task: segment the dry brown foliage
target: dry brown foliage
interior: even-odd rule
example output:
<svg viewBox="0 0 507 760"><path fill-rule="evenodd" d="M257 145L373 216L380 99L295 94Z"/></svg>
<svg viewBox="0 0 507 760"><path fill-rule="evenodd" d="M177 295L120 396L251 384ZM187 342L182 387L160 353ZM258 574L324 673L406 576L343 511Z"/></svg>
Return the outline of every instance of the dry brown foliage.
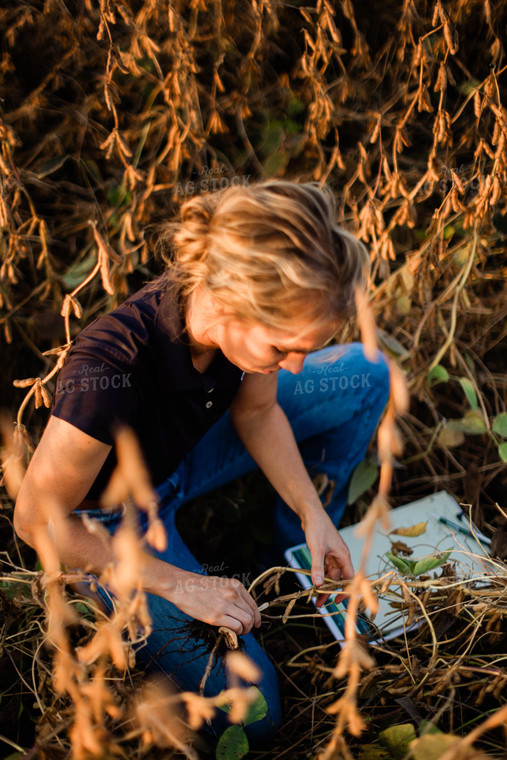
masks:
<svg viewBox="0 0 507 760"><path fill-rule="evenodd" d="M16 0L1 10L3 91L0 114L0 319L4 343L3 405L19 408L4 481L13 499L33 445L26 425L38 435L43 422L32 410L49 408L54 378L77 331L99 313L113 308L155 271L145 227L172 214L185 195L270 175L325 181L336 190L341 218L370 246L372 261L372 309L382 329L377 331L363 297L359 318L366 347L379 346L391 356L392 401L379 431L378 454L381 467L379 494L364 520L365 552L377 519L385 519L389 491L395 504L442 486L471 507L481 528L503 530L506 517L495 505L503 493L499 435L494 430L494 418L505 409L505 378L500 367L505 329L505 252L507 183L504 32L507 18L506 0L437 0L431 8L419 0L369 5L317 0L308 6L260 0L193 2L162 0ZM305 673L351 677L333 705L339 720L324 757L351 757L342 731L358 733L363 725L356 706L374 679L390 694L421 678L435 698L446 689L447 711L462 683L499 707L506 676L501 653L493 665L476 642L484 637L493 644L506 632L502 592L493 579L491 592L448 591L446 607L439 598L423 597L428 624L403 655L389 649L391 662L363 673L372 663L351 634L337 666L307 661ZM129 660L118 631L148 624L133 577L115 578L122 611L115 625L103 619L77 659L66 635L75 618L64 593L49 533L42 540L46 574L38 584L51 610L49 636L57 651L55 688L72 696L76 714L67 718L77 755L99 750L104 715L116 716L100 651L107 650L117 667ZM132 494L150 516L150 543L161 546L164 539L141 471L139 477L112 482L111 502ZM458 621L469 619L469 637L442 643L430 621L452 608ZM505 719L502 709L448 751L446 759L463 756L486 728ZM350 590L352 607L362 598L374 609L368 585L359 571ZM428 383L428 371L444 367L453 375L444 392ZM408 585L399 603L413 615L422 609ZM119 557L133 547L127 524L116 542ZM457 380L468 380L477 405L469 410ZM448 425L448 416L471 423L464 431ZM158 734L156 725L145 725L146 742ZM11 400L13 377L15 386L30 391ZM486 668L494 680L486 684L476 671ZM285 621L295 611L285 599ZM423 705L426 693L410 692Z"/></svg>

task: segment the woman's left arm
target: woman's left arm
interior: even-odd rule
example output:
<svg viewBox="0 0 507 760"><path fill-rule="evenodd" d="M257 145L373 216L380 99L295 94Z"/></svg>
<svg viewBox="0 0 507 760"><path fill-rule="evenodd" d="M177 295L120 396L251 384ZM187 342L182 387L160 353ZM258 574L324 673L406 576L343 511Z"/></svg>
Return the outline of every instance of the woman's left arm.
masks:
<svg viewBox="0 0 507 760"><path fill-rule="evenodd" d="M290 506L299 517L312 558L311 581L317 586L321 585L325 575L336 580L352 577L354 573L348 548L322 506L320 498L307 472L287 417L276 400L277 374L268 375L252 374L246 375L230 408L230 415L238 435L251 455L284 501ZM317 604L323 604L327 600L327 595L319 594Z"/></svg>

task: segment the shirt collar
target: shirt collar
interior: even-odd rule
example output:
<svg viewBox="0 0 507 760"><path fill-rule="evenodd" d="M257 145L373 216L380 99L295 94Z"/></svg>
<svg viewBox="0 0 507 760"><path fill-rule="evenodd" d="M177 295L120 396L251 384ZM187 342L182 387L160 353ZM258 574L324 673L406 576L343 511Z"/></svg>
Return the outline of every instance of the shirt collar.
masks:
<svg viewBox="0 0 507 760"><path fill-rule="evenodd" d="M155 328L157 340L157 350L160 354L160 358L164 375L164 385L170 389L174 390L197 389L201 388L208 392L218 384L222 387L237 385L241 375L241 370L229 361L219 349L207 370L201 373L193 366L188 338L185 329L185 322L182 302L176 286L173 281L168 280L162 291L161 297L155 320Z"/></svg>

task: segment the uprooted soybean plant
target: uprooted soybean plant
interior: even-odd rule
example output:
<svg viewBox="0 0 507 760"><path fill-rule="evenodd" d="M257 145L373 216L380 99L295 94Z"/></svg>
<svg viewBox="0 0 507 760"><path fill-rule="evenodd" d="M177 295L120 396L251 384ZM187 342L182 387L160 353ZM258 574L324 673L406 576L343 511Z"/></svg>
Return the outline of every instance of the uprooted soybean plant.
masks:
<svg viewBox="0 0 507 760"><path fill-rule="evenodd" d="M145 551L134 536L137 508L147 510L151 545L165 542L135 443L127 434L118 441L119 471L109 498L128 502L128 519L116 542L118 561L108 578L119 600L112 619L73 589L80 573L62 572L50 532L40 538L39 559L14 537L11 511L24 471L47 420L55 376L75 335L98 315L116 307L158 270L151 245L151 226L175 213L182 200L194 194L272 176L319 181L334 190L341 222L368 245L372 263L371 306L361 303L359 324L346 325L341 340L361 337L369 349L377 343L391 359L392 398L379 433L351 485L347 523L362 520L365 546L380 523L388 530L388 510L444 488L453 495L491 542L496 567L475 584L460 581L452 565L442 563L419 575L394 566L384 589L405 625L421 622L417 630L370 648L350 631L343 651L281 568L257 580L244 564L270 540L259 525L258 508L273 496L255 475L189 506L182 518L197 524L194 552L215 567L227 550L263 606L262 642L280 670L285 718L276 742L251 756L358 760L498 758L506 756L506 541L505 464L507 457L505 346L507 222L505 0L405 1L401 3L310 2L123 0L13 0L1 9L0 181L3 462L2 518L0 744L9 758L196 757L206 749L191 737L215 709L228 709L236 728L222 744L222 757L241 757L248 751L241 726L263 714L257 695L236 687L212 700L193 694L180 695L144 678L131 647L149 632L150 619L134 573ZM249 664L223 632L201 631L209 639L210 657L223 652L233 678L250 675ZM359 572L348 588L351 608L373 610L376 591ZM207 524L225 517L216 542L208 542ZM402 540L392 553L412 567Z"/></svg>

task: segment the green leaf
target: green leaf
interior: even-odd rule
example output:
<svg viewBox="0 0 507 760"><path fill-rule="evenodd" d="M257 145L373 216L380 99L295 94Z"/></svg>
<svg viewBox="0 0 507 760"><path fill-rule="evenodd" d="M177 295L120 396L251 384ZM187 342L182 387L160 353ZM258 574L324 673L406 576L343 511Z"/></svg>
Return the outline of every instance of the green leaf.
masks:
<svg viewBox="0 0 507 760"><path fill-rule="evenodd" d="M267 713L267 703L263 694L257 687L251 687L251 689L255 689L258 693L253 703L249 707L246 718L242 721L242 725L248 725L264 718ZM228 714L231 710L231 703L227 703L220 705L218 705L219 709Z"/></svg>
<svg viewBox="0 0 507 760"><path fill-rule="evenodd" d="M451 427L449 427L449 423L446 423L440 431L437 438L439 444L449 448L461 445L465 440L464 434L461 430L457 430Z"/></svg>
<svg viewBox="0 0 507 760"><path fill-rule="evenodd" d="M428 382L430 387L439 383L444 382L448 382L449 376L447 369L443 366L438 364L429 371L428 376Z"/></svg>
<svg viewBox="0 0 507 760"><path fill-rule="evenodd" d="M507 438L507 413L504 412L499 414L494 418L492 426L492 430L503 438Z"/></svg>
<svg viewBox="0 0 507 760"><path fill-rule="evenodd" d="M464 391L468 401L470 405L473 410L478 410L478 405L477 396L472 382L468 378L462 377L458 379Z"/></svg>
<svg viewBox="0 0 507 760"><path fill-rule="evenodd" d="M439 760L445 751L457 743L458 738L449 734L437 733L428 733L416 740L410 747L414 760Z"/></svg>
<svg viewBox="0 0 507 760"><path fill-rule="evenodd" d="M267 712L267 704L266 700L264 696L260 690L258 690L258 694L255 700L249 707L247 715L244 721L244 725L248 725L254 722L261 720L266 716Z"/></svg>
<svg viewBox="0 0 507 760"><path fill-rule="evenodd" d="M102 184L103 180L99 167L96 161L90 158L82 157L80 163L93 178L100 184Z"/></svg>
<svg viewBox="0 0 507 760"><path fill-rule="evenodd" d="M280 150L269 156L264 163L263 168L263 175L268 178L278 175L286 166L290 156L284 151Z"/></svg>
<svg viewBox="0 0 507 760"><path fill-rule="evenodd" d="M471 410L466 412L463 418L464 424L464 432L470 434L480 434L488 431L481 412L477 410Z"/></svg>
<svg viewBox="0 0 507 760"><path fill-rule="evenodd" d="M471 410L465 414L463 418L450 420L446 423L446 427L450 430L457 430L470 435L475 435L484 433L487 429L482 416L478 411Z"/></svg>
<svg viewBox="0 0 507 760"><path fill-rule="evenodd" d="M498 451L499 455L502 460L502 461L507 462L507 442L504 442L498 446Z"/></svg>
<svg viewBox="0 0 507 760"><path fill-rule="evenodd" d="M131 194L127 190L122 184L113 184L109 189L107 194L107 198L110 205L116 208L120 207L120 206L126 202L127 206L131 199Z"/></svg>
<svg viewBox="0 0 507 760"><path fill-rule="evenodd" d="M417 561L413 568L413 575L417 576L428 572L436 567L440 564L439 560L435 557L428 557Z"/></svg>
<svg viewBox="0 0 507 760"><path fill-rule="evenodd" d="M440 557L430 556L432 557L423 558L415 562L415 564L412 570L413 575L416 576L424 574L444 564L447 560L451 553L451 551L447 551Z"/></svg>
<svg viewBox="0 0 507 760"><path fill-rule="evenodd" d="M405 315L409 314L412 306L412 302L410 298L403 294L397 297L395 302L397 311L400 315Z"/></svg>
<svg viewBox="0 0 507 760"><path fill-rule="evenodd" d="M377 335L381 347L389 354L401 361L410 357L410 353L396 338L380 328L377 328Z"/></svg>
<svg viewBox="0 0 507 760"><path fill-rule="evenodd" d="M459 267L464 267L469 258L470 254L470 245L468 244L461 247L455 252L454 256L454 260Z"/></svg>
<svg viewBox="0 0 507 760"><path fill-rule="evenodd" d="M362 746L359 752L358 760L391 760L391 756L388 750L384 748L374 744L368 744Z"/></svg>
<svg viewBox="0 0 507 760"><path fill-rule="evenodd" d="M266 126L263 132L263 141L260 149L264 157L267 158L278 153L283 139L283 128L280 120L271 120Z"/></svg>
<svg viewBox="0 0 507 760"><path fill-rule="evenodd" d="M442 732L437 726L433 724L427 720L423 719L419 722L418 729L420 734L441 734Z"/></svg>
<svg viewBox="0 0 507 760"><path fill-rule="evenodd" d="M410 724L393 725L378 734L381 742L390 752L393 760L401 760L407 753L410 742L416 739L416 734L414 726Z"/></svg>
<svg viewBox="0 0 507 760"><path fill-rule="evenodd" d="M18 599L26 594L30 594L29 589L30 587L24 584L13 579L14 580L0 581L0 588L5 596L11 599Z"/></svg>
<svg viewBox="0 0 507 760"><path fill-rule="evenodd" d="M247 737L243 729L240 726L234 725L227 728L221 736L216 747L216 760L239 760L245 756L249 750L249 746Z"/></svg>
<svg viewBox="0 0 507 760"><path fill-rule="evenodd" d="M96 263L96 256L90 253L81 259L81 260L69 267L65 273L61 277L66 286L69 290L73 290L77 285L81 283L92 270Z"/></svg>
<svg viewBox="0 0 507 760"><path fill-rule="evenodd" d="M218 708L223 711L223 712L228 713L231 711L232 707L231 703L229 702L226 703L218 705ZM219 693L221 694L224 692L222 691Z"/></svg>
<svg viewBox="0 0 507 760"><path fill-rule="evenodd" d="M302 101L298 98L294 96L289 100L288 107L288 113L289 117L293 118L299 115L305 111L306 107Z"/></svg>
<svg viewBox="0 0 507 760"><path fill-rule="evenodd" d="M70 156L68 154L63 156L58 156L49 158L41 162L39 169L36 175L38 179L42 179L56 171L63 166L66 161Z"/></svg>
<svg viewBox="0 0 507 760"><path fill-rule="evenodd" d="M407 574L411 572L411 566L413 564L401 558L396 556L390 552L386 552L386 556L397 569L402 573Z"/></svg>
<svg viewBox="0 0 507 760"><path fill-rule="evenodd" d="M378 477L379 471L379 467L369 459L365 459L357 465L354 471L349 485L348 494L348 505L352 504L365 492L374 484Z"/></svg>
<svg viewBox="0 0 507 760"><path fill-rule="evenodd" d="M469 81L458 83L456 86L457 91L461 94L467 96L474 93L476 89L480 86L480 82L472 77Z"/></svg>
<svg viewBox="0 0 507 760"><path fill-rule="evenodd" d="M301 130L301 125L297 122L290 118L286 118L283 123L283 126L287 134L299 134Z"/></svg>

